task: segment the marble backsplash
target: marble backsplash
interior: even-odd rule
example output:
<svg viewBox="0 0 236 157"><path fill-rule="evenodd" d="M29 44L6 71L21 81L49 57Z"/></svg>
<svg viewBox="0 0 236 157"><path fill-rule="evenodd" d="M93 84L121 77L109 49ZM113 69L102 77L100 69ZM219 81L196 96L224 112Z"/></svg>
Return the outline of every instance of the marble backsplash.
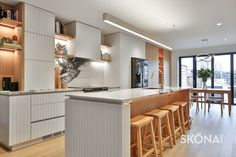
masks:
<svg viewBox="0 0 236 157"><path fill-rule="evenodd" d="M84 58L74 57L76 58L57 58L56 61L56 66L59 66L60 70L61 80L62 83L67 84L68 87L76 87L95 86L104 86L104 69L105 63L92 61L92 60Z"/></svg>

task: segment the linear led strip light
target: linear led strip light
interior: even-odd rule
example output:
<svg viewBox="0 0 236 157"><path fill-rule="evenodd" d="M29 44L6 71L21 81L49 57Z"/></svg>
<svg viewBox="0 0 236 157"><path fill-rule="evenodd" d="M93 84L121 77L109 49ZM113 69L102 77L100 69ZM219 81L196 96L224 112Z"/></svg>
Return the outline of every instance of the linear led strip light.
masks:
<svg viewBox="0 0 236 157"><path fill-rule="evenodd" d="M113 16L108 13L104 13L103 16L103 20L104 22L116 27L132 34L144 39L153 43L163 48L165 48L169 50L172 50L172 48L168 46L154 40L146 36L139 33L137 32L141 32L141 31L137 29L125 22Z"/></svg>

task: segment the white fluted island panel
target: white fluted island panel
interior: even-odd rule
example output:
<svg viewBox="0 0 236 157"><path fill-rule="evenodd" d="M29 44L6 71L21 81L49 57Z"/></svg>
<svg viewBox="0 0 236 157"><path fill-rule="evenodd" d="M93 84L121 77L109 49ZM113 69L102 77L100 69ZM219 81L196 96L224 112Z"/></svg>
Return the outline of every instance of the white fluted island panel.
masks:
<svg viewBox="0 0 236 157"><path fill-rule="evenodd" d="M89 101L68 99L66 101L66 127L65 135L66 157L128 157L130 154L130 105L128 102L121 105L117 105L115 104Z"/></svg>

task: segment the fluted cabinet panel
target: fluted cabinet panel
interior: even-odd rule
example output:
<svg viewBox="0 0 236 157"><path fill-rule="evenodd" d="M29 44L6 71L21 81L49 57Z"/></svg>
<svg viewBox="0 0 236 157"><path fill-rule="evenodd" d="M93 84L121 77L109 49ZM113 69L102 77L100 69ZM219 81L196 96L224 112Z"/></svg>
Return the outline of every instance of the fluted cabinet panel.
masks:
<svg viewBox="0 0 236 157"><path fill-rule="evenodd" d="M29 32L43 35L47 36L54 37L55 33L54 31L55 27L54 26L55 18L55 14L50 12L43 9L38 8L34 6L32 6L28 4L26 4L25 7L25 31Z"/></svg>
<svg viewBox="0 0 236 157"><path fill-rule="evenodd" d="M10 116L10 124L9 129L10 127L9 134L9 144L10 146L18 144L30 140L30 96L17 96L13 97L10 97L10 108L9 112Z"/></svg>
<svg viewBox="0 0 236 157"><path fill-rule="evenodd" d="M53 89L55 86L55 79L54 66L54 62L46 62L29 60L25 60L25 90L34 90L49 89Z"/></svg>
<svg viewBox="0 0 236 157"><path fill-rule="evenodd" d="M54 62L55 55L54 50L54 38L46 36L44 36L32 33L26 32L25 33L25 59L29 60L46 61Z"/></svg>
<svg viewBox="0 0 236 157"><path fill-rule="evenodd" d="M68 99L66 99L65 116L66 119L65 124L65 156L68 157L79 157L77 156L86 157L126 157L130 156L130 104L113 104L87 101Z"/></svg>

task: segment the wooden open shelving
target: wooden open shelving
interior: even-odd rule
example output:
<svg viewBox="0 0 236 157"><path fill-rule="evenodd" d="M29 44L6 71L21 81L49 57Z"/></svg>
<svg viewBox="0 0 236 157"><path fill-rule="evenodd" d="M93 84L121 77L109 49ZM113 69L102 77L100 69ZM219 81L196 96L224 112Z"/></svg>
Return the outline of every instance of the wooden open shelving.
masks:
<svg viewBox="0 0 236 157"><path fill-rule="evenodd" d="M14 20L7 18L1 18L0 21L0 39L7 37L12 38L13 36L17 36L17 44L8 43L4 42L0 42L0 73L0 81L1 83L3 77L10 77L13 83L14 82L18 82L19 84L19 90L24 90L24 37L23 33L24 27L24 23L21 21L24 21L24 3L21 2L15 5L10 5L0 2L0 7L1 7L7 10L14 10L18 12L16 19L18 20ZM0 83L0 90L2 89L2 85ZM21 28L19 29L14 29L16 28ZM16 53L11 53L11 52L15 52Z"/></svg>
<svg viewBox="0 0 236 157"><path fill-rule="evenodd" d="M61 34L55 34L55 39L64 40L65 41L73 39L72 37L67 35Z"/></svg>
<svg viewBox="0 0 236 157"><path fill-rule="evenodd" d="M70 54L62 54L56 53L55 56L57 58L74 58L74 55Z"/></svg>
<svg viewBox="0 0 236 157"><path fill-rule="evenodd" d="M3 19L0 19L0 25L14 28L17 27L22 27L22 22L18 21L5 18L1 18Z"/></svg>
<svg viewBox="0 0 236 157"><path fill-rule="evenodd" d="M22 50L22 46L20 45L8 43L0 43L0 50L11 51L13 52L17 50Z"/></svg>

